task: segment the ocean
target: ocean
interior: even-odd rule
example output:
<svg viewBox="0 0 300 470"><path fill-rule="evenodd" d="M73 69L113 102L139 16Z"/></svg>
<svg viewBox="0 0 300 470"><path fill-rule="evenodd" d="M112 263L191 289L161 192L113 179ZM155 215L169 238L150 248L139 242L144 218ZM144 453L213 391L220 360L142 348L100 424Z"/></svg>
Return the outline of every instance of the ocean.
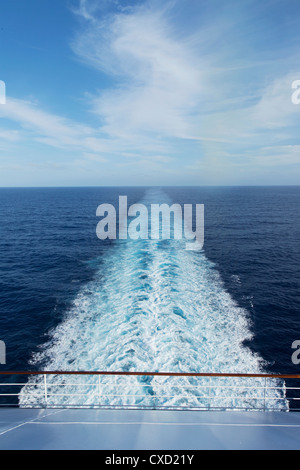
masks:
<svg viewBox="0 0 300 470"><path fill-rule="evenodd" d="M240 373L270 373L299 374L299 367L292 363L292 343L300 338L300 246L300 187L168 187L163 188L68 188L0 189L1 226L0 231L0 339L6 343L7 359L1 370L84 370ZM102 241L96 237L96 209L100 204L108 203L118 207L118 198L127 194L129 204L141 202L154 203L205 204L205 243L202 252L188 252L179 241L112 240Z"/></svg>

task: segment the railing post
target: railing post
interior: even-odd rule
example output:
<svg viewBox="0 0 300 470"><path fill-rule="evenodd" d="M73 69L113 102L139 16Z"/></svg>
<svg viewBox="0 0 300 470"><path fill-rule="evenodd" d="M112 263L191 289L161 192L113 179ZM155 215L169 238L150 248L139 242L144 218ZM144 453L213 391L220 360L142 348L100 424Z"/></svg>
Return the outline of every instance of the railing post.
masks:
<svg viewBox="0 0 300 470"><path fill-rule="evenodd" d="M45 402L47 408L48 403L48 399L47 386L47 377L45 373L44 376L44 386Z"/></svg>
<svg viewBox="0 0 300 470"><path fill-rule="evenodd" d="M267 382L267 378L265 378L264 393L264 411L266 411L266 396Z"/></svg>
<svg viewBox="0 0 300 470"><path fill-rule="evenodd" d="M209 380L208 395L208 399L207 410L209 411L211 408L211 398L210 398L212 395L212 379L210 376Z"/></svg>
<svg viewBox="0 0 300 470"><path fill-rule="evenodd" d="M100 374L98 377L98 387L99 403L100 408L101 406L101 393L100 378Z"/></svg>

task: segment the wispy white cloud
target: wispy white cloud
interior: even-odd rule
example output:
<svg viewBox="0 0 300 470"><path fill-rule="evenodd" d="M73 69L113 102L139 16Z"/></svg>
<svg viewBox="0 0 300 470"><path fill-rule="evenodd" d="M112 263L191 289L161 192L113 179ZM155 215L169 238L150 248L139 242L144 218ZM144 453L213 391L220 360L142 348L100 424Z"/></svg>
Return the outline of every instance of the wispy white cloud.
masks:
<svg viewBox="0 0 300 470"><path fill-rule="evenodd" d="M33 131L36 139L44 142L50 145L61 147L72 147L82 145L81 140L82 136L89 136L92 131L86 126L44 111L34 103L29 101L20 100L8 97L7 102L5 106L0 107L0 117L17 122L25 129L29 131Z"/></svg>
<svg viewBox="0 0 300 470"><path fill-rule="evenodd" d="M255 11L249 15L252 0L235 9L236 2L229 1L218 9L188 1L185 9L198 11L197 21L187 21L175 15L181 4L178 0L167 1L163 5L154 0L141 2L79 0L75 12L80 21L79 30L71 45L76 57L99 74L99 90L91 94L88 89L82 100L85 111L90 111L94 119L93 125L50 113L34 102L7 97L7 105L0 107L0 117L15 123L16 128L0 130L1 146L5 140L5 150L19 142L30 140L51 148L74 153L72 166L90 171L94 168L108 169L108 164L120 171L119 176L135 175L143 185L146 173L166 175L170 179L175 173L190 182L193 173L200 183L207 181L221 183L225 176L248 172L253 175L261 168L278 168L284 161L287 166L298 164L297 128L300 124L300 108L291 103L291 85L293 80L300 79L300 75L295 68L295 52L293 58L273 56L259 49L267 36L272 39L272 31L256 24ZM260 38L253 37L256 26Z"/></svg>
<svg viewBox="0 0 300 470"><path fill-rule="evenodd" d="M271 83L269 83L263 91L260 101L252 110L252 115L257 127L271 129L283 128L294 125L298 122L300 123L300 117L299 108L292 103L292 84L295 79L300 76L300 68L297 72L289 73L274 79Z"/></svg>
<svg viewBox="0 0 300 470"><path fill-rule="evenodd" d="M18 141L20 137L20 133L16 130L11 130L1 129L0 127L0 140L8 141L10 142L14 142Z"/></svg>
<svg viewBox="0 0 300 470"><path fill-rule="evenodd" d="M245 60L244 49L249 45L233 43L234 38L245 41L246 34L241 28L238 33L233 33L238 20L227 17L217 17L201 31L182 34L173 24L168 4L158 10L147 3L126 14L100 15L94 14L93 20L73 43L73 50L84 61L97 69L118 79L111 90L102 91L91 99L92 109L103 125L102 130L109 138L121 139L128 144L149 138L165 141L172 138L195 141L204 144L202 149L210 149L214 143L232 144L252 142L257 138L257 144L264 144L262 133L276 127L281 128L289 126L297 113L290 100L290 86L295 73L277 77L270 76L270 82L243 82L248 78L250 67L265 70L275 65L271 60L263 60L256 57ZM222 41L225 33L232 38L230 43L226 38L227 47L226 54L222 54L214 47L217 40ZM232 55L232 63L224 64L224 58ZM169 141L168 151L170 155L174 149Z"/></svg>
<svg viewBox="0 0 300 470"><path fill-rule="evenodd" d="M87 0L79 0L79 4L78 7L74 8L73 7L73 12L86 20L90 21L94 21L93 11L93 7L91 10L91 2L90 2Z"/></svg>
<svg viewBox="0 0 300 470"><path fill-rule="evenodd" d="M155 134L160 138L165 137L190 138L191 130L191 116L199 110L201 96L204 91L202 81L201 62L189 45L189 38L178 38L165 17L163 11L153 11L143 7L130 14L118 14L90 23L73 44L73 49L82 60L96 67L99 71L109 73L120 80L113 89L101 93L92 100L93 111L104 123L102 130L111 137L135 140L137 136Z"/></svg>
<svg viewBox="0 0 300 470"><path fill-rule="evenodd" d="M83 156L86 159L94 162L101 163L107 163L108 161L107 159L96 154L88 153L84 153Z"/></svg>

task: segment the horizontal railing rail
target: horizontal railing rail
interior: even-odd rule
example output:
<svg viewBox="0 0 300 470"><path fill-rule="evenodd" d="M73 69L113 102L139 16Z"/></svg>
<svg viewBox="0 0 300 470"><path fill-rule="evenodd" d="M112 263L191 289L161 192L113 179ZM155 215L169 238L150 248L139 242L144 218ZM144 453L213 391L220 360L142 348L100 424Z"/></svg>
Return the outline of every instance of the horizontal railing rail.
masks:
<svg viewBox="0 0 300 470"><path fill-rule="evenodd" d="M127 372L121 371L117 372L111 371L20 371L0 371L0 375L4 376L5 375L33 376L38 375L86 375L95 376L99 375L104 376L145 376L178 377L198 377L241 378L263 378L286 379L300 379L300 374L254 374L232 373L183 373L161 372Z"/></svg>
<svg viewBox="0 0 300 470"><path fill-rule="evenodd" d="M300 374L268 374L218 373L175 372L75 371L0 371L0 376L9 378L20 377L19 382L3 381L0 385L0 406L5 407L16 406L24 408L71 408L138 409L218 410L243 410L282 411L298 410L297 404L300 400L300 382L297 387L293 382L300 380Z"/></svg>

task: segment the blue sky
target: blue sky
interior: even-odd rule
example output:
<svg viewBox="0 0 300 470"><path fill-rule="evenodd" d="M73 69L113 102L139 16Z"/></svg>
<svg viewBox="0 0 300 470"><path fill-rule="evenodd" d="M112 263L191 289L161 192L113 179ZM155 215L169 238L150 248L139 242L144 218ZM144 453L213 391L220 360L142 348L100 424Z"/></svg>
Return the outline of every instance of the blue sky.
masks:
<svg viewBox="0 0 300 470"><path fill-rule="evenodd" d="M292 103L292 82L300 79L300 4L298 0L172 0L168 1L142 0L0 0L0 79L6 83L7 95L6 105L0 105L0 186L213 185L259 185L300 184L300 106Z"/></svg>

